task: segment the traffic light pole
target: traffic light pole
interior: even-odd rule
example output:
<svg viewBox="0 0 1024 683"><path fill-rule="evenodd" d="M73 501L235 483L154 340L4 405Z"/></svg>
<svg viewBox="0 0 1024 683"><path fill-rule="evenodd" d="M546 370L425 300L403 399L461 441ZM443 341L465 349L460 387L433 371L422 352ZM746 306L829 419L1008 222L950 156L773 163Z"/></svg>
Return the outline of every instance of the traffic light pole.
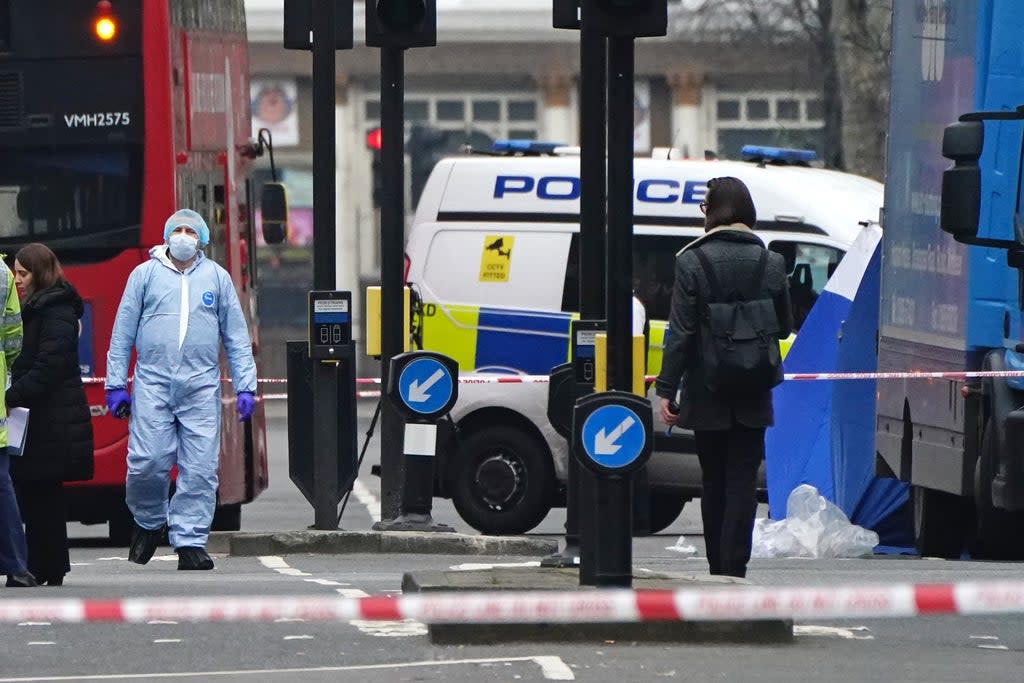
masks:
<svg viewBox="0 0 1024 683"><path fill-rule="evenodd" d="M404 201L404 48L381 47L381 148L383 183L381 195L381 362L383 386L388 386L388 374L392 358L404 352L403 328L403 285ZM383 399L381 414L381 521L395 520L401 513L402 490L404 477L403 421L389 401Z"/></svg>
<svg viewBox="0 0 1024 683"><path fill-rule="evenodd" d="M609 41L608 176L608 220L606 258L608 278L606 305L608 321L607 346L608 389L630 392L632 387L632 246L633 216L634 38L630 36L611 36Z"/></svg>
<svg viewBox="0 0 1024 683"><path fill-rule="evenodd" d="M335 2L314 2L312 9L313 136L317 142L313 147L313 202L314 206L313 239L315 247L313 251L314 290L334 290L336 286L336 166L335 93L336 87ZM314 528L320 530L334 530L338 527L337 494L338 442L335 423L339 420L337 401L338 366L312 359L313 367L314 412L313 416Z"/></svg>
<svg viewBox="0 0 1024 683"><path fill-rule="evenodd" d="M579 308L582 320L600 320L605 318L606 279L605 275L607 175L607 81L608 39L595 31L589 30L584 15L582 24L580 53L581 63L589 66L581 72L581 135L580 172L581 182L580 275ZM596 516L588 513L595 508L596 484L594 474L581 466L578 459L570 455L567 491L567 519L566 546L576 543L580 558L580 581L582 585L594 585L596 539L600 532L596 525Z"/></svg>

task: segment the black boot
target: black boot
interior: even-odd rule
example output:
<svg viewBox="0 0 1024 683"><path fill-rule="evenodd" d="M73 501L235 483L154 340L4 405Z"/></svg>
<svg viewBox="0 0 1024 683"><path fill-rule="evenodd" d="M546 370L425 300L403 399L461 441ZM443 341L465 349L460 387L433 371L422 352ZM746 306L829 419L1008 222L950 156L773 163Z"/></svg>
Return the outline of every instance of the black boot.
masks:
<svg viewBox="0 0 1024 683"><path fill-rule="evenodd" d="M19 574L7 574L6 587L35 587L39 585L32 573L26 571L25 573Z"/></svg>
<svg viewBox="0 0 1024 683"><path fill-rule="evenodd" d="M209 570L214 568L214 563L203 547L183 547L175 549L178 555L178 570Z"/></svg>
<svg viewBox="0 0 1024 683"><path fill-rule="evenodd" d="M152 557L164 534L164 527L153 530L148 530L140 527L137 523L133 522L132 534L128 558L131 562L143 565L149 562Z"/></svg>

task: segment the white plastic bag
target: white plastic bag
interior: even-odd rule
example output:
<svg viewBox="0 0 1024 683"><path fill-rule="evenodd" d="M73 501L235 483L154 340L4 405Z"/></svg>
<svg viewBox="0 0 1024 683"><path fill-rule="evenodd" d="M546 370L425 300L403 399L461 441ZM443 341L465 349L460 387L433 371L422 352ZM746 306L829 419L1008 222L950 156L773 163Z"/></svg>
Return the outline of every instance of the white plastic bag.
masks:
<svg viewBox="0 0 1024 683"><path fill-rule="evenodd" d="M680 536L674 545L664 548L667 550L679 553L687 557L692 557L697 555L697 548L693 545L686 541L685 536Z"/></svg>
<svg viewBox="0 0 1024 683"><path fill-rule="evenodd" d="M761 559L768 558L825 558L858 557L870 554L879 542L877 533L852 524L842 510L819 494L816 488L803 483L792 491L787 501L786 519L777 521L762 519L756 520L752 540L752 557Z"/></svg>

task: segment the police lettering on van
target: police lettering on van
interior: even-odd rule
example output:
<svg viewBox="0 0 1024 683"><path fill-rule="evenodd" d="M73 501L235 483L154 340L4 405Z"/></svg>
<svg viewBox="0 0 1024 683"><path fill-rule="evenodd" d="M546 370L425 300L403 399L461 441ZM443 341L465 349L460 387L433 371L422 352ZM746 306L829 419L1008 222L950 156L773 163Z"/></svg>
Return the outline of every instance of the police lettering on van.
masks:
<svg viewBox="0 0 1024 683"><path fill-rule="evenodd" d="M532 194L537 200L578 200L580 196L581 181L578 177L560 176L544 176L537 178L528 176L498 175L495 181L493 198L500 199L512 194ZM644 179L636 183L635 201L664 204L683 203L697 205L703 200L706 193L706 180Z"/></svg>
<svg viewBox="0 0 1024 683"><path fill-rule="evenodd" d="M569 323L579 313L579 155L558 153L549 143L534 156L477 155L447 158L438 163L424 187L407 243L408 282L417 297L417 327L423 348L455 358L462 372L545 374L569 358ZM758 149L754 161L635 159L633 288L649 319L648 375L659 371L673 283L675 253L704 232L700 207L709 177L738 176L750 189L759 216L755 231L769 247L785 256L797 321L805 316L864 222L876 220L882 203L882 185L870 179L806 166L811 156L806 151ZM566 444L546 418L547 388L540 384L467 384L451 414L459 436L439 445L440 494L452 498L462 518L484 533L522 533L534 527L560 499L567 466ZM673 522L687 499L700 494L700 468L692 449L692 434L682 432L667 441L660 437L646 471L651 485L651 530L658 530Z"/></svg>

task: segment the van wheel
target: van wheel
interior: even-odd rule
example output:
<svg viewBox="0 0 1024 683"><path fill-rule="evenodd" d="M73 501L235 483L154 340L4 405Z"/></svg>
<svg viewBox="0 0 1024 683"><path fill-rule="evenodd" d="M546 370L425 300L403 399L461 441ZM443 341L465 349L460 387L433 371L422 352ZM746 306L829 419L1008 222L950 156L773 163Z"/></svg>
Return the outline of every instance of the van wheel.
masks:
<svg viewBox="0 0 1024 683"><path fill-rule="evenodd" d="M456 472L452 494L452 500L461 518L481 533L493 535L510 535L526 533L541 522L551 509L555 485L553 466L546 446L536 438L522 430L507 426L487 427L471 433L462 439L454 465Z"/></svg>
<svg viewBox="0 0 1024 683"><path fill-rule="evenodd" d="M650 530L649 535L657 534L669 526L677 519L688 500L680 494L669 491L650 491Z"/></svg>

